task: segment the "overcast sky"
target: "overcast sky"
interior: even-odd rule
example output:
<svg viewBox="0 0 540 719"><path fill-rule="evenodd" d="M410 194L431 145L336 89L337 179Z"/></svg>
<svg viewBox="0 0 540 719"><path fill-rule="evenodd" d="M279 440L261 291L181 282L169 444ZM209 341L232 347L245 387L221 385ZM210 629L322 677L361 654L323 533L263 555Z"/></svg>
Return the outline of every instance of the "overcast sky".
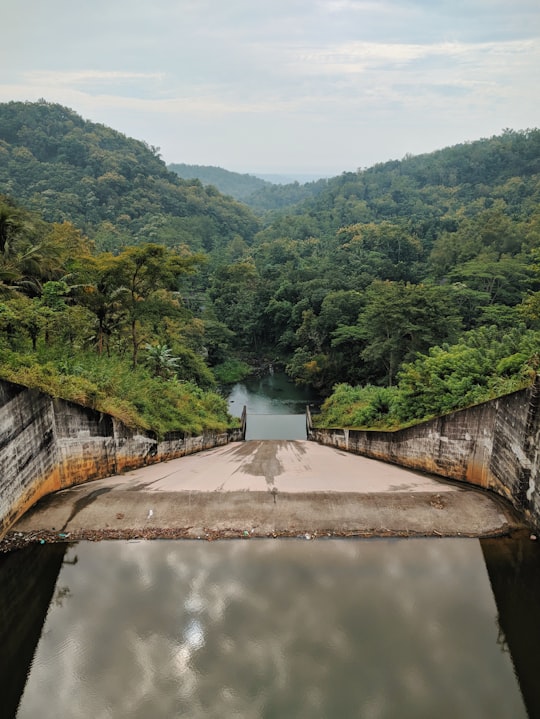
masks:
<svg viewBox="0 0 540 719"><path fill-rule="evenodd" d="M0 101L44 99L69 106L85 118L102 123L160 148L164 161L220 166L242 172L304 172L329 175L496 134L505 128L522 129L540 126L540 2L534 0L241 0L0 0L3 33L0 48Z"/></svg>

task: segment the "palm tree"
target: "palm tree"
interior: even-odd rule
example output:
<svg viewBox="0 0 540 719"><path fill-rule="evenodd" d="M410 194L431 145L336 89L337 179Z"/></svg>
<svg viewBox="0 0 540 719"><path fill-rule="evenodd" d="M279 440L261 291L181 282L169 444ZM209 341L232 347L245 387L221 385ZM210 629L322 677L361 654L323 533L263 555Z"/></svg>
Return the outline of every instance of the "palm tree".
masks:
<svg viewBox="0 0 540 719"><path fill-rule="evenodd" d="M21 292L30 296L37 296L41 294L42 282L60 277L62 273L65 257L64 249L55 237L53 232L45 235L46 224L33 219L31 215L5 201L0 200L0 293L4 294Z"/></svg>
<svg viewBox="0 0 540 719"><path fill-rule="evenodd" d="M9 253L13 239L17 237L23 229L25 224L22 218L20 211L15 207L4 201L0 201L0 255L4 256Z"/></svg>
<svg viewBox="0 0 540 719"><path fill-rule="evenodd" d="M151 345L147 343L145 347L147 354L146 362L155 376L166 378L174 375L178 367L179 361L178 357L173 356L172 351L167 345L163 344Z"/></svg>
<svg viewBox="0 0 540 719"><path fill-rule="evenodd" d="M0 201L0 294L9 294L14 291L16 282L21 278L21 272L13 258L14 251L14 247L17 243L17 239L23 230L24 224L20 213L16 208L4 201Z"/></svg>

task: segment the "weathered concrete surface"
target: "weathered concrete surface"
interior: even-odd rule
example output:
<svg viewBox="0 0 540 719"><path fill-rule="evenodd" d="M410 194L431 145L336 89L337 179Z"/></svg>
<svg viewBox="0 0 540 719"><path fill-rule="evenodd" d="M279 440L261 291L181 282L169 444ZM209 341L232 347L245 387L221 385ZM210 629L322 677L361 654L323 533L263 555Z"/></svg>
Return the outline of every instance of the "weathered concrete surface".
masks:
<svg viewBox="0 0 540 719"><path fill-rule="evenodd" d="M458 480L492 490L509 500L514 506L535 528L540 529L540 376L531 387L493 400L394 432L309 428L309 438L323 444L347 451Z"/></svg>
<svg viewBox="0 0 540 719"><path fill-rule="evenodd" d="M457 491L456 485L442 482L427 475L398 467L387 463L371 460L332 448L302 440L251 440L231 444L179 459L146 467L92 483L93 491L113 485L119 490L134 490L180 492L190 491L207 492L255 491L285 493L312 492L350 492L357 493L410 491L444 492Z"/></svg>
<svg viewBox="0 0 540 719"><path fill-rule="evenodd" d="M330 535L389 536L488 536L507 532L517 524L506 506L485 492L460 486L431 477L306 441L267 441L238 443L67 489L44 499L14 526L13 532L53 540L61 534L65 538L124 536L158 536L200 537Z"/></svg>
<svg viewBox="0 0 540 719"><path fill-rule="evenodd" d="M225 519L237 531L250 522L249 507L240 511L241 498L223 497L225 492L261 492L260 501L278 504L283 495L311 495L315 492L369 493L378 496L392 486L404 508L410 500L411 492L432 492L422 485L427 476L412 473L383 482L381 473L393 472L392 465L382 464L379 470L361 470L350 452L474 484L500 493L535 526L540 528L540 379L532 388L394 433L341 430L313 430L311 438L328 445L323 455L300 444L256 445L228 444L238 438L234 433L209 433L197 438L178 432L159 442L150 434L131 430L110 416L0 380L0 536L40 498L49 493L93 480L153 464L157 474L143 481L128 473L114 480L119 487L125 482L146 483L138 492L155 496L157 489L182 493L174 500L179 509L192 492L218 492L210 525ZM300 531L325 520L321 502L316 501L319 520L315 514L296 514L290 498L291 513L276 524L259 522L264 531ZM406 533L412 525L408 517L400 523L397 509L391 522L385 517L362 516L359 505L355 511L357 533L388 530ZM221 451L203 473L196 454L189 464L186 455L221 445ZM182 456L181 487L172 476L172 464L154 464ZM458 531L453 524L431 524L425 531L449 535ZM201 518L183 518L180 523L200 528ZM118 527L118 532L148 527L138 517L136 527ZM469 533L477 534L485 531L473 523ZM342 514L343 527L352 527L347 514ZM180 531L179 523L171 520L169 530ZM49 523L53 526L64 526L65 519ZM303 498L302 507L318 498ZM341 520L335 516L331 521L337 529ZM160 474L164 466L172 477ZM448 491L440 484L436 494ZM99 494L95 506L103 504ZM444 512L432 515L440 520ZM107 520L111 532L115 525Z"/></svg>
<svg viewBox="0 0 540 719"><path fill-rule="evenodd" d="M128 428L115 418L86 407L52 397L24 386L0 380L0 536L41 497L58 490L96 478L109 476L118 472L193 453L208 448L226 444L242 437L244 429L221 432L207 432L200 436L193 436L183 432L170 433L160 442L152 433Z"/></svg>

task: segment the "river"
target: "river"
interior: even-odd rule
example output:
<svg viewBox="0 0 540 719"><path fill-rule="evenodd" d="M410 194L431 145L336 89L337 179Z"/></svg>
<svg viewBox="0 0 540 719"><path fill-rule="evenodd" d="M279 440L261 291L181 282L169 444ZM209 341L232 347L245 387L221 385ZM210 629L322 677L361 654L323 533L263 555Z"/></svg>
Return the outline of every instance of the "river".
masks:
<svg viewBox="0 0 540 719"><path fill-rule="evenodd" d="M540 717L540 703L535 652L540 634L540 547L526 535L507 539L363 539L184 541L126 541L35 546L0 557L0 680L2 687L1 716L7 719L167 719L182 716L198 719L409 719L515 719ZM232 390L233 403L259 409L264 403L241 385ZM263 409L292 407L292 401L276 391Z"/></svg>
<svg viewBox="0 0 540 719"><path fill-rule="evenodd" d="M316 406L322 401L320 397L312 388L296 386L285 374L276 372L259 377L250 378L234 385L228 395L229 411L234 416L240 416L245 405L248 416L246 439L306 439L306 427L305 414L307 405Z"/></svg>

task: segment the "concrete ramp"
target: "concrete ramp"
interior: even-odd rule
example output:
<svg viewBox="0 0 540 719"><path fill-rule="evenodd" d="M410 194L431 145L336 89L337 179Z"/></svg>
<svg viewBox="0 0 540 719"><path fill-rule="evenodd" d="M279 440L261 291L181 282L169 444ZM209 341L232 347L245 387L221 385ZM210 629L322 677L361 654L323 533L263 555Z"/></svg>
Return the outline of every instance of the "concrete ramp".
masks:
<svg viewBox="0 0 540 719"><path fill-rule="evenodd" d="M327 536L487 536L505 533L516 525L510 509L501 500L486 492L302 440L254 440L228 445L67 489L46 498L17 523L7 540L19 537L52 541L83 538L170 537L202 538L292 536L312 537Z"/></svg>

